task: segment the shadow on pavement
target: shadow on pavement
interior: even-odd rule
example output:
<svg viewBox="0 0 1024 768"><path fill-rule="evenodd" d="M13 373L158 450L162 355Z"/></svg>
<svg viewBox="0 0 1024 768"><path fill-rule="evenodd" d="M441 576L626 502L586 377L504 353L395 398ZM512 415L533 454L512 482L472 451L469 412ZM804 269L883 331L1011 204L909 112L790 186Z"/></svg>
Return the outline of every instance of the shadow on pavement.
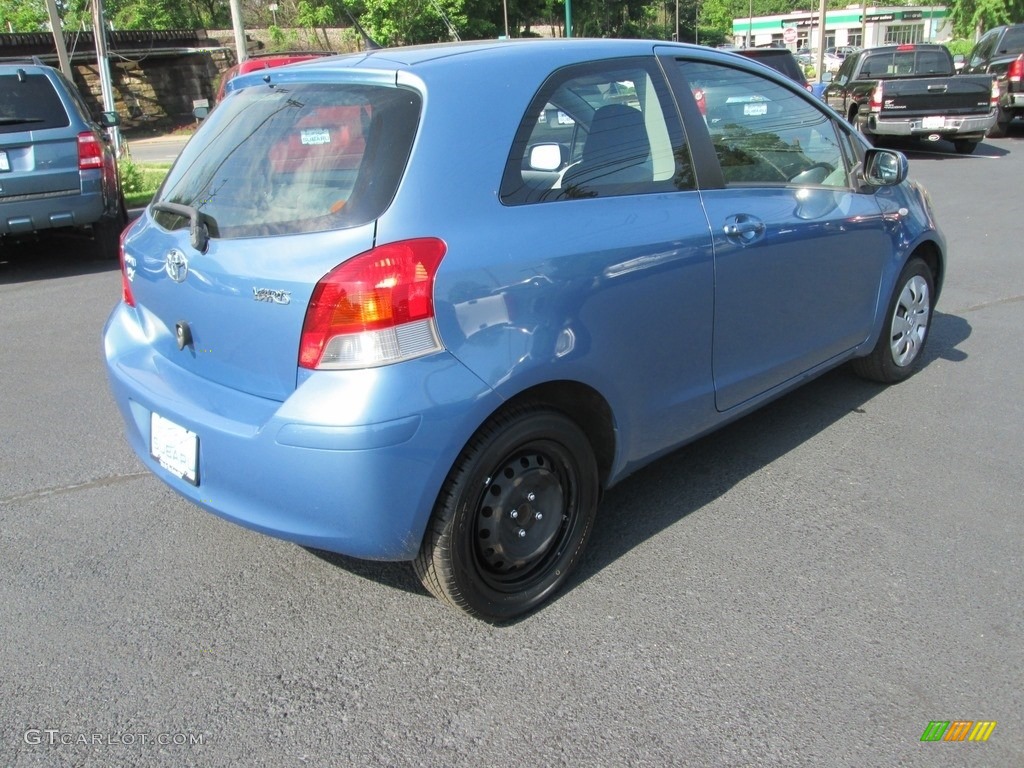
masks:
<svg viewBox="0 0 1024 768"><path fill-rule="evenodd" d="M598 511L596 525L582 562L555 601L653 536L718 499L736 485L847 416L861 412L862 406L887 388L857 377L848 366L843 366L807 384L780 399L706 437L673 452L645 467L606 493ZM386 563L362 561L328 552L309 549L311 554L361 577L412 593L427 595L408 563ZM971 335L971 325L962 317L935 312L924 360L925 367L938 359L962 363L968 356L957 347ZM900 386L913 390L913 379Z"/></svg>
<svg viewBox="0 0 1024 768"><path fill-rule="evenodd" d="M120 266L117 258L99 258L94 253L94 243L88 235L76 233L45 233L35 238L23 241L4 242L0 247L0 285L36 281L117 270Z"/></svg>

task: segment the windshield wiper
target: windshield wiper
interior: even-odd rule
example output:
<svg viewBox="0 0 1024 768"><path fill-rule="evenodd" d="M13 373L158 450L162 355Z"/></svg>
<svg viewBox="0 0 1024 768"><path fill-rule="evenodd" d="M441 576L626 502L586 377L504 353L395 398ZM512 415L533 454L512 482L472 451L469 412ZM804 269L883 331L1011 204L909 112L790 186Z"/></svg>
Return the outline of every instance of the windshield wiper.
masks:
<svg viewBox="0 0 1024 768"><path fill-rule="evenodd" d="M205 253L209 239L208 225L202 219L202 215L198 209L194 207L176 203L164 202L159 202L151 205L151 211L162 211L188 218L190 225L189 229L190 243L198 252Z"/></svg>

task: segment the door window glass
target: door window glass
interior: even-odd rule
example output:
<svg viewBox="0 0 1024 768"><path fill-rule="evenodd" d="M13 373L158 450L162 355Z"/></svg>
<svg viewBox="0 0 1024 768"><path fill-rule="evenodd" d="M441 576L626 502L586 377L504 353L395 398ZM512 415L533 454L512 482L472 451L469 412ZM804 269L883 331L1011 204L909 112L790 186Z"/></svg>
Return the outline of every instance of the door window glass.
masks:
<svg viewBox="0 0 1024 768"><path fill-rule="evenodd" d="M831 118L808 99L782 85L761 76L728 66L699 62L682 62L681 66L692 88L700 89L706 106L705 120L727 184L767 184L840 187L848 187L848 168L839 144L836 128Z"/></svg>

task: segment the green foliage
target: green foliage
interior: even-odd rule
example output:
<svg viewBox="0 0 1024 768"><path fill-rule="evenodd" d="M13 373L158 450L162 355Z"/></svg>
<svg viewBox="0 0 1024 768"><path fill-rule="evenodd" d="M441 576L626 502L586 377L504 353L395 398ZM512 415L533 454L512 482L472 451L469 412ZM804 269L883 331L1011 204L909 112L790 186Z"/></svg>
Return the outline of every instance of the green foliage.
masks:
<svg viewBox="0 0 1024 768"><path fill-rule="evenodd" d="M2 32L9 32L8 23L15 32L38 32L45 29L48 21L48 14L43 0L0 0L0 18L4 22Z"/></svg>
<svg viewBox="0 0 1024 768"><path fill-rule="evenodd" d="M136 195L142 192L145 181L143 173L141 168L131 160L123 160L118 163L118 167L122 190L126 197Z"/></svg>
<svg viewBox="0 0 1024 768"><path fill-rule="evenodd" d="M958 37L974 39L976 33L1001 24L1024 22L1024 0L950 0L948 6L950 19Z"/></svg>
<svg viewBox="0 0 1024 768"><path fill-rule="evenodd" d="M975 43L973 39L968 39L959 38L944 43L952 55L961 54L966 57L973 48Z"/></svg>

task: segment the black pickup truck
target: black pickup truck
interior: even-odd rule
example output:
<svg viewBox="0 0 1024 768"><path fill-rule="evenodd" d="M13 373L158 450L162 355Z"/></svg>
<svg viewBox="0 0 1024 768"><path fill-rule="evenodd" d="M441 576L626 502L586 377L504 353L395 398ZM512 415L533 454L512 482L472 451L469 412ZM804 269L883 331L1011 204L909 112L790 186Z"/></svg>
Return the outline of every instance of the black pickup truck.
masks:
<svg viewBox="0 0 1024 768"><path fill-rule="evenodd" d="M984 73L995 77L999 91L997 119L988 135L993 138L1005 136L1014 117L1024 115L1024 24L997 27L986 32L972 50L965 64L963 73Z"/></svg>
<svg viewBox="0 0 1024 768"><path fill-rule="evenodd" d="M970 154L997 120L993 76L985 74L956 75L952 56L943 45L917 44L869 48L847 57L824 93L827 103L842 114L870 140L876 137L910 137L929 141L950 140L959 154Z"/></svg>

